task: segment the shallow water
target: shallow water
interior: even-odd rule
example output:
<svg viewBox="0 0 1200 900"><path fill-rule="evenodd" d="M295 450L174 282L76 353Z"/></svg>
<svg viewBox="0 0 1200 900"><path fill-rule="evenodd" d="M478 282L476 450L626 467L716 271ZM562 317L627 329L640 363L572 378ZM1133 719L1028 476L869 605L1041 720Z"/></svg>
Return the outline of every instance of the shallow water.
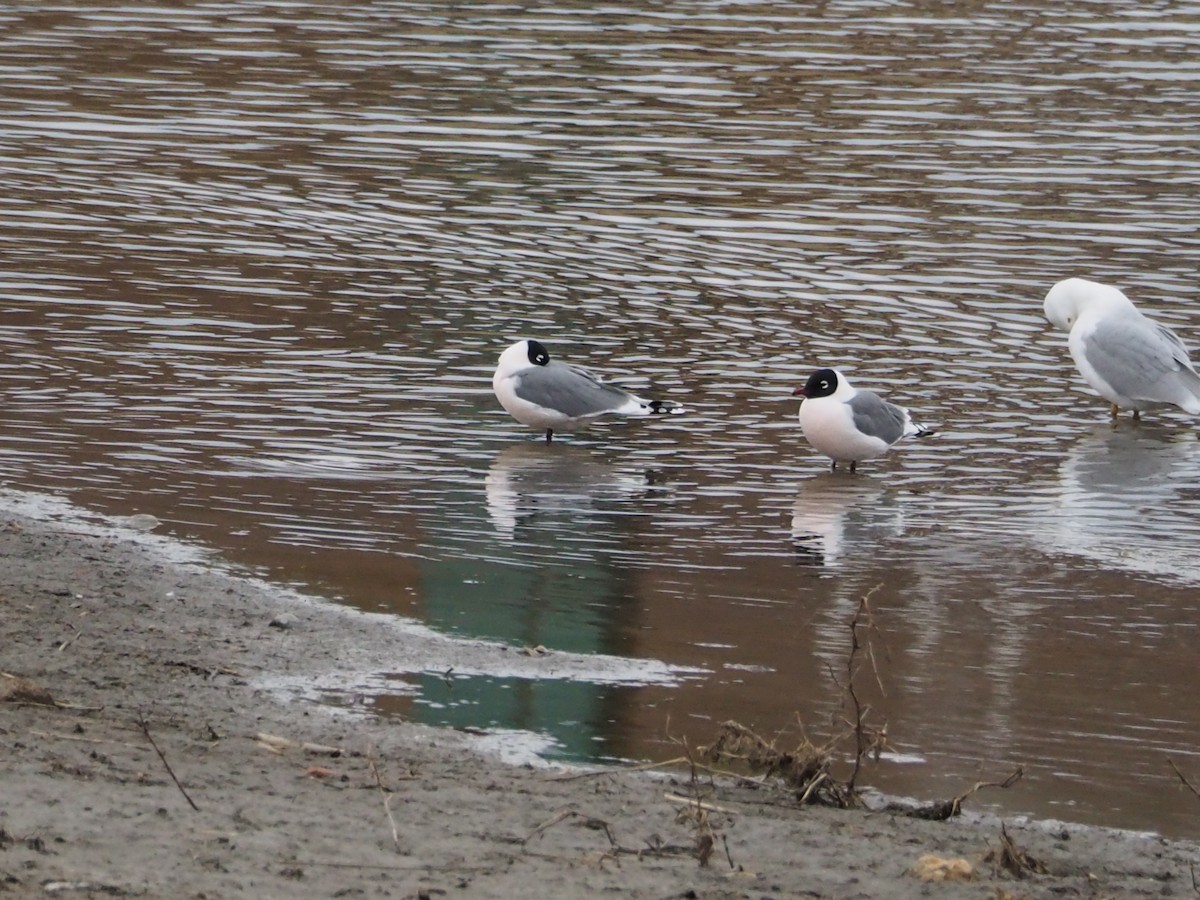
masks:
<svg viewBox="0 0 1200 900"><path fill-rule="evenodd" d="M6 398L0 473L13 486L52 490L111 514L144 513L258 571L362 608L413 617L438 629L556 651L605 652L702 670L648 687L409 671L381 674L365 703L425 721L540 731L568 758L663 759L711 738L728 717L789 740L798 719L819 736L838 709L852 611L870 593L881 695L871 698L897 752L866 771L868 782L901 794L945 797L1024 765L1024 781L979 803L998 810L1198 836L1196 806L1165 760L1200 778L1200 708L1194 699L1199 530L1195 423L1167 412L1112 427L1040 315L1041 296L1054 280L1073 273L1115 282L1197 346L1192 186L1198 181L1200 6L957 4L663 2L657 5L208 3L190 8L9 4L0 14L1 370ZM526 334L626 385L685 403L688 416L599 426L546 447L500 411L489 387L497 353ZM798 434L791 391L816 364L833 364L906 405L940 431L850 475L830 472Z"/></svg>

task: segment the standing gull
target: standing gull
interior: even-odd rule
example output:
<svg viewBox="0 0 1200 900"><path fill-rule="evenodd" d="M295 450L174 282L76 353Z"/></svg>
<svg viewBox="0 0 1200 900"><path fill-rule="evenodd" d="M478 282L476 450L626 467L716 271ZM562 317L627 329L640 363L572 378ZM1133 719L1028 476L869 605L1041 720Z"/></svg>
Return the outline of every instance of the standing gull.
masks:
<svg viewBox="0 0 1200 900"><path fill-rule="evenodd" d="M1078 369L1090 386L1112 405L1112 418L1117 418L1120 408L1133 408L1135 421L1142 411L1157 406L1174 405L1193 415L1200 415L1200 379L1180 338L1168 328L1143 315L1118 288L1079 278L1069 278L1054 285L1045 296L1044 307L1046 318L1057 327L1069 332L1068 347Z"/></svg>
<svg viewBox="0 0 1200 900"><path fill-rule="evenodd" d="M839 371L826 368L813 372L804 386L796 389L792 395L804 397L798 417L804 435L815 449L833 459L832 469L836 469L839 462L848 462L851 473L856 471L857 463L880 455L903 437L930 435L933 430L913 422L907 409L888 402L873 392L855 389Z"/></svg>
<svg viewBox="0 0 1200 900"><path fill-rule="evenodd" d="M583 368L552 360L544 345L535 340L521 340L506 349L500 357L493 379L494 392L507 412L522 424L538 429L545 429L547 443L551 443L554 430L571 431L602 415L609 414L634 417L682 413L683 409L673 402L641 399L617 387L605 383Z"/></svg>

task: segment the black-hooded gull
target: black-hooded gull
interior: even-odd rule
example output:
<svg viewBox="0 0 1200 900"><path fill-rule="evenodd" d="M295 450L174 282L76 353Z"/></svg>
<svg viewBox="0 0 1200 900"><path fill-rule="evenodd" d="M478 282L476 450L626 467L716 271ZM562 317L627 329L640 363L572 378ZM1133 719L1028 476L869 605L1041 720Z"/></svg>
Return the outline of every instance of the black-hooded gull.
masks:
<svg viewBox="0 0 1200 900"><path fill-rule="evenodd" d="M583 368L552 360L545 346L536 340L520 340L501 353L493 379L494 392L505 410L522 424L545 431L546 443L551 442L554 431L572 431L597 417L608 414L633 417L683 413L682 407L670 401L646 400L605 382Z"/></svg>
<svg viewBox="0 0 1200 900"><path fill-rule="evenodd" d="M804 386L796 389L792 395L804 397L798 416L802 431L813 447L833 460L832 469L836 469L839 462L848 463L851 472L855 472L858 462L879 456L904 437L929 435L933 430L913 422L907 409L886 401L873 392L854 388L842 373L834 369L824 368L812 373Z"/></svg>

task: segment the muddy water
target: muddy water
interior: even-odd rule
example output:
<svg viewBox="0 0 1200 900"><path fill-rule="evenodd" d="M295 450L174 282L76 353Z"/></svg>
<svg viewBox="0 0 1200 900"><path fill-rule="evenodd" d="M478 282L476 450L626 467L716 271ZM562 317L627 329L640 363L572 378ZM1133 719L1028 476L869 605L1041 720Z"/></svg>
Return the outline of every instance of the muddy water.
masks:
<svg viewBox="0 0 1200 900"><path fill-rule="evenodd" d="M734 717L768 734L826 733L836 712L853 610L870 593L882 696L869 696L894 749L865 776L891 793L943 797L1025 766L1024 782L980 799L990 809L1200 836L1196 806L1165 760L1200 778L1200 704L1195 700L1200 452L1193 422L1172 413L1111 427L1039 315L1045 288L1068 273L1115 281L1200 346L1194 296L1200 7L872 3L457 4L402 2L384 4L212 3L193 7L9 4L0 13L0 373L5 388L0 473L9 485L53 491L106 513L157 515L164 531L200 541L245 566L362 608L411 617L448 632L546 648L655 659L689 670L671 684L637 686L411 671L399 657L395 672L328 696L427 721L541 732L568 758L668 758ZM547 447L501 412L489 389L496 355L517 336L537 335L558 355L688 405L688 416L598 427ZM833 364L909 406L940 433L848 475L830 474L798 434L791 391L816 364Z"/></svg>

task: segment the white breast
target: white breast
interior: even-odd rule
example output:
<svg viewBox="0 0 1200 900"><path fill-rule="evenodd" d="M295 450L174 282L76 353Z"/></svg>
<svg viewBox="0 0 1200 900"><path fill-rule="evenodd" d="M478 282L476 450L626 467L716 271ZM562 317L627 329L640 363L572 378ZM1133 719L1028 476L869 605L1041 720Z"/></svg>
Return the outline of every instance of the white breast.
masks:
<svg viewBox="0 0 1200 900"><path fill-rule="evenodd" d="M807 399L802 402L799 412L799 423L806 438L818 451L838 462L853 462L872 458L884 452L888 446L883 440L860 433L854 426L851 410L846 403L831 397Z"/></svg>

